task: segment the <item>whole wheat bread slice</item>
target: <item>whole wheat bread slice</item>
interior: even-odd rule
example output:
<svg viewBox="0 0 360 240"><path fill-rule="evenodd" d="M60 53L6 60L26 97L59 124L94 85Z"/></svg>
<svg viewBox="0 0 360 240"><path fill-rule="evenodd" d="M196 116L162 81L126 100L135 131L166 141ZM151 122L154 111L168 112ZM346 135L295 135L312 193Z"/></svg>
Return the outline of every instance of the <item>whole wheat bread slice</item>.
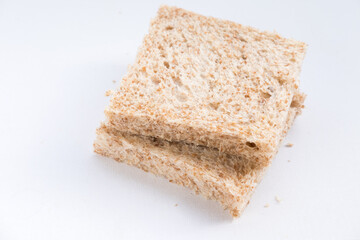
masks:
<svg viewBox="0 0 360 240"><path fill-rule="evenodd" d="M171 142L157 138L133 135L128 133L122 133L103 124L97 131L97 137L94 144L95 152L103 155L139 168L143 170L166 178L171 182L187 187L206 197L217 201L226 209L228 209L233 217L238 217L247 205L251 196L266 170L268 167L262 167L246 159L239 159L242 157L222 153L215 149L182 142ZM294 110L291 110L288 115L286 127L281 135L283 138L298 113Z"/></svg>
<svg viewBox="0 0 360 240"><path fill-rule="evenodd" d="M281 37L275 33L265 32L228 21L199 15L179 8L163 6L151 23L149 32L145 37L137 55L135 63L131 65L119 88L112 96L110 105L105 111L109 126L123 132L160 138L170 141L181 141L216 148L222 152L238 155L249 160L256 161L266 166L276 153L281 139L281 133L285 131L289 110L300 112L303 105L304 95L299 92L299 74L306 47L304 43Z"/></svg>
<svg viewBox="0 0 360 240"><path fill-rule="evenodd" d="M230 156L226 154L219 154L219 152L209 148L196 146L192 144L168 142L169 141L149 137L130 135L102 126L97 131L97 137L94 144L95 152L103 155L139 168L147 172L167 178L170 182L178 184L189 188L209 199L217 200L226 209L228 209L233 217L238 217L241 213L248 203L252 194L265 171L265 168L252 169L249 163L244 161L239 161L238 157Z"/></svg>

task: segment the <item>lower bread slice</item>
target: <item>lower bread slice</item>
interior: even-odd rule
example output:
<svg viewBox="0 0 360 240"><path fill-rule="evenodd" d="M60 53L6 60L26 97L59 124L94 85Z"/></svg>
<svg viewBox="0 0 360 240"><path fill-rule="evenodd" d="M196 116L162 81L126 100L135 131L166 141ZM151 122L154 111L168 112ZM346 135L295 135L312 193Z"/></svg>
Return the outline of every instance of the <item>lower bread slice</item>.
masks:
<svg viewBox="0 0 360 240"><path fill-rule="evenodd" d="M237 157L227 155L213 149L182 143L176 143L158 139L140 136L136 136L118 132L103 125L97 131L97 137L94 144L95 152L114 159L137 167L143 170L166 178L170 181L189 188L202 195L210 199L213 199L221 203L225 209L229 209L232 217L238 217L249 202L250 197L266 169L257 169L244 161L240 161Z"/></svg>
<svg viewBox="0 0 360 240"><path fill-rule="evenodd" d="M238 217L242 212L249 202L251 196L266 170L266 168L255 165L253 161L247 161L237 156L222 153L217 150L202 146L198 146L181 142L171 142L156 138L133 135L126 133L122 133L103 124L97 130L97 137L94 143L95 152L103 155L139 168L143 170L166 178L171 182L187 187L204 196L209 199L217 200L225 209L228 209L233 217ZM285 129L282 136L284 136L298 113L294 110L289 112L286 131Z"/></svg>

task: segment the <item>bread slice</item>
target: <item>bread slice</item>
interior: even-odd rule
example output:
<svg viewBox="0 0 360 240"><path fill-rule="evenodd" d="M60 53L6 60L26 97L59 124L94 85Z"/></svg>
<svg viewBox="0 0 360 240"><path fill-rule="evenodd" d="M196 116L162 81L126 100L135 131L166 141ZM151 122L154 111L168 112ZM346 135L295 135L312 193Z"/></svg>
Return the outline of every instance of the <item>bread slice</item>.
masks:
<svg viewBox="0 0 360 240"><path fill-rule="evenodd" d="M206 197L217 201L226 209L228 209L233 217L238 217L247 205L254 190L261 179L267 168L259 166L252 161L245 159L239 159L242 157L222 153L215 149L182 142L171 142L157 138L133 135L128 133L122 133L103 124L97 131L97 137L94 144L95 152L103 155L139 168L143 170L166 178L171 182L187 187ZM285 130L281 135L285 136L297 114L296 110L291 110L289 113Z"/></svg>
<svg viewBox="0 0 360 240"><path fill-rule="evenodd" d="M94 145L95 151L100 154L137 167L143 170L166 178L171 182L187 187L206 197L220 202L224 208L228 209L233 217L238 217L249 202L250 197L265 171L265 168L253 169L245 161L241 161L236 157L220 153L209 148L196 146L192 144L168 142L169 141L148 137L131 135L119 132L104 125L97 130L97 138Z"/></svg>
<svg viewBox="0 0 360 240"><path fill-rule="evenodd" d="M110 105L105 112L110 126L123 132L160 138L170 141L181 141L216 148L220 151L235 155L267 165L276 153L282 134L286 127L286 119L290 110L301 111L304 95L299 92L299 74L306 47L304 43L281 37L275 33L264 32L228 21L199 15L179 8L163 6L151 23L149 32L145 37L137 55L135 63L131 65L119 88L112 96Z"/></svg>

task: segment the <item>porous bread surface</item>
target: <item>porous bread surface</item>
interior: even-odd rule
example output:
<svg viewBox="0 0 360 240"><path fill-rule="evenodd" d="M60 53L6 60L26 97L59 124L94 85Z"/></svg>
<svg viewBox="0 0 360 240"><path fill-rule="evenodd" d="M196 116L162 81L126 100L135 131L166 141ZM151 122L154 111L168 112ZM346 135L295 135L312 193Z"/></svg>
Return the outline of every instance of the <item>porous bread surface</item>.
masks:
<svg viewBox="0 0 360 240"><path fill-rule="evenodd" d="M267 165L276 152L283 132L286 126L286 119L291 108L300 109L303 104L296 99L303 99L298 89L300 68L305 52L306 44L294 40L283 38L274 33L265 32L228 21L199 15L179 8L163 6L159 9L158 14L151 24L149 32L145 37L137 55L135 63L131 65L119 88L113 95L109 106L105 112L110 126L124 132L157 137L172 141L182 141L216 148L221 151L241 156L247 159L257 161Z"/></svg>
<svg viewBox="0 0 360 240"><path fill-rule="evenodd" d="M170 142L162 139L122 133L116 130L103 125L97 131L97 137L94 144L95 152L103 155L139 168L143 170L166 178L171 182L187 187L206 197L217 201L226 209L228 209L233 217L239 217L242 212L247 205L253 192L267 169L245 159L240 160L241 157L220 152L212 148L190 144L183 142ZM298 113L294 108L288 114L286 127L281 135L284 137Z"/></svg>

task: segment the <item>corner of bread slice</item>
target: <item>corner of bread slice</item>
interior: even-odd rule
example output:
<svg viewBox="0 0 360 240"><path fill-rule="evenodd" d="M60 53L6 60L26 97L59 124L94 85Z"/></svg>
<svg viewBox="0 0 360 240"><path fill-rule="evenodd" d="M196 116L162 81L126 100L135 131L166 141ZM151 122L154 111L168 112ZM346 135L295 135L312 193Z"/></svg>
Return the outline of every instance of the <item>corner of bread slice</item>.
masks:
<svg viewBox="0 0 360 240"><path fill-rule="evenodd" d="M250 197L265 171L265 168L255 168L249 164L240 164L237 157L226 155L205 147L200 147L189 144L170 142L154 138L126 134L102 125L97 131L97 137L94 144L95 152L102 155L152 173L158 176L164 177L171 182L187 187L206 198L218 201L224 208L228 210L233 217L239 217L242 212L249 202Z"/></svg>

